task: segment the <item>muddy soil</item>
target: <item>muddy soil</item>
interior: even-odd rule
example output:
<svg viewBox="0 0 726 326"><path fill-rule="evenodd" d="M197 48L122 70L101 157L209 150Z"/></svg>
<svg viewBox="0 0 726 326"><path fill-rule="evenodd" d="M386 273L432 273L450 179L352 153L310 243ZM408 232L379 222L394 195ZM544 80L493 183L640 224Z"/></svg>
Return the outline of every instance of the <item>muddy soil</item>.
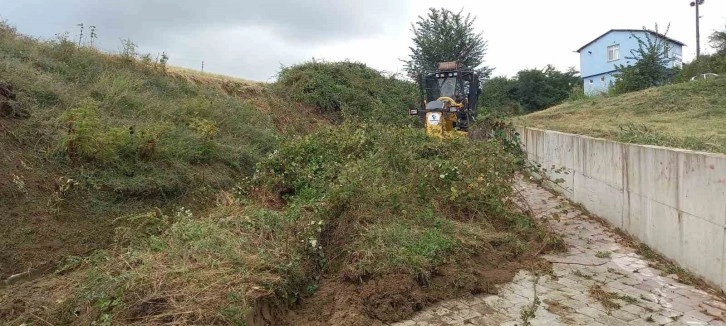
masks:
<svg viewBox="0 0 726 326"><path fill-rule="evenodd" d="M427 282L417 281L411 274L390 274L379 278L358 283L351 282L342 277L328 277L321 280L318 291L310 297L303 300L302 304L287 313L284 325L347 325L354 326L381 325L405 319L424 308L440 301L458 297L466 297L485 293L496 294L496 285L510 282L518 271L525 269L544 271L549 270L549 264L538 258L532 258L533 252L524 254L514 260L509 253L494 250L487 254L475 257L462 263L445 265L438 268ZM541 248L534 243L530 248Z"/></svg>
<svg viewBox="0 0 726 326"><path fill-rule="evenodd" d="M7 324L2 325L19 325L25 321L36 321L38 325L47 324L44 320L50 322L48 314L55 306L66 303L72 297L75 286L75 280L80 278L80 274L75 273L64 275L55 275L51 277L46 277L40 278L32 282L22 282L10 286L6 286L0 283L0 321ZM63 324L61 320L52 320L53 324Z"/></svg>

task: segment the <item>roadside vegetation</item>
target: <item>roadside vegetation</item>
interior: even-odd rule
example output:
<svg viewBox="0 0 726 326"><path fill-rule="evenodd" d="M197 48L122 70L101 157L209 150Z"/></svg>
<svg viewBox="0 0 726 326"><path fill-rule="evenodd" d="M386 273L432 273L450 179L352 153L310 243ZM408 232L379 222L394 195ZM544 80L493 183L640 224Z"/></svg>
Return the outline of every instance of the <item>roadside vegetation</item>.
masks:
<svg viewBox="0 0 726 326"><path fill-rule="evenodd" d="M692 77L707 73L715 73L724 76L726 75L726 26L721 30L714 31L709 37L709 44L714 48L714 53L702 55L699 59L694 60L684 66L678 77L679 82L689 81Z"/></svg>
<svg viewBox="0 0 726 326"><path fill-rule="evenodd" d="M508 116L524 114L538 111L559 104L577 96L582 92L581 81L576 70L571 68L563 72L550 65L540 69L528 69L520 71L515 76L510 78L502 76L491 78L483 83L479 100L482 113L495 116Z"/></svg>

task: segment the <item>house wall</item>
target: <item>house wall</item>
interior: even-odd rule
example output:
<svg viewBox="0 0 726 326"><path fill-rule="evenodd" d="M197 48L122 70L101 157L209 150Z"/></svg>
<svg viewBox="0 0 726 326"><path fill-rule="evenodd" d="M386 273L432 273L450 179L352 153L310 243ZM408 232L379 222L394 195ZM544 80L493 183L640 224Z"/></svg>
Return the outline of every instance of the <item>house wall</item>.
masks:
<svg viewBox="0 0 726 326"><path fill-rule="evenodd" d="M588 77L583 79L583 87L585 94L590 95L595 95L606 92L611 84L615 82L614 71L609 73L601 74Z"/></svg>
<svg viewBox="0 0 726 326"><path fill-rule="evenodd" d="M581 75L584 78L591 76L613 71L616 69L614 65L630 65L632 60L625 59L626 56L630 56L630 51L638 48L637 40L630 35L630 32L622 32L616 31L608 34L584 48L580 52L580 61L581 65L580 69ZM607 61L607 46L620 44L620 56L619 60L611 61ZM644 36L644 32L636 32L635 34L639 36Z"/></svg>
<svg viewBox="0 0 726 326"><path fill-rule="evenodd" d="M726 291L726 155L616 142L584 136L530 128L519 128L522 144L530 159L548 169L547 176L550 180L561 179L565 182L550 185L570 200L581 204L588 210L695 274Z"/></svg>
<svg viewBox="0 0 726 326"><path fill-rule="evenodd" d="M623 65L628 66L634 64L635 60L625 58L632 56L631 51L639 48L637 39L633 35L633 34L645 41L646 32L613 31L591 44L584 48L580 52L580 71L583 78L583 88L587 95L593 95L607 90L610 80L614 82L612 74L616 69L616 65ZM680 66L682 59L682 46L678 44L668 41L671 51L671 55L676 58L673 64ZM608 56L607 47L616 44L620 46L620 54L618 60L608 61ZM607 82L604 88L600 84L600 78L604 73L606 76ZM594 85L589 84L589 79L593 79Z"/></svg>

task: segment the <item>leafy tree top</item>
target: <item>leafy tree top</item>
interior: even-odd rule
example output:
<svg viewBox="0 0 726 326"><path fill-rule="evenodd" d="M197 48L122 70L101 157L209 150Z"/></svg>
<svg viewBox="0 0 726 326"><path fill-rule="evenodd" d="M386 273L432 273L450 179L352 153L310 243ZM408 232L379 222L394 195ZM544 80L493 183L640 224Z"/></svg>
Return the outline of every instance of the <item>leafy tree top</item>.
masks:
<svg viewBox="0 0 726 326"><path fill-rule="evenodd" d="M726 55L726 29L720 31L715 31L709 36L709 41L711 45L716 51L716 55Z"/></svg>
<svg viewBox="0 0 726 326"><path fill-rule="evenodd" d="M638 41L638 48L630 51L631 56L626 56L625 59L637 61L632 66L620 65L616 66L618 74L614 92L620 94L645 89L651 87L663 85L667 82L672 72L669 67L673 60L669 55L671 48L667 35L670 25L663 34L658 32L658 25L654 33L643 27L645 37L630 33Z"/></svg>
<svg viewBox="0 0 726 326"><path fill-rule="evenodd" d="M487 67L479 67L484 61L483 59L487 49L487 41L484 40L481 32L476 32L473 26L476 19L469 14L464 15L462 11L455 13L447 9L430 8L425 17L419 16L419 21L413 23L411 29L414 34L413 41L414 45L410 47L411 53L408 60L404 61L406 70L411 77L423 72L430 72L435 70L438 62L457 61L471 68L478 68L486 77L492 71Z"/></svg>

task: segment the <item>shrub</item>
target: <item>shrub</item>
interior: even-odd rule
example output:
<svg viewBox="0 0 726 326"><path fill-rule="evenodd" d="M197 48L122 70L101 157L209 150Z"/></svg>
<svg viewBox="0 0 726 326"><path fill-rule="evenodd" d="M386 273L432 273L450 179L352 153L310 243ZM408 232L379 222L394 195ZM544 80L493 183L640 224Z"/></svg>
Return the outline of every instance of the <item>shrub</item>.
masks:
<svg viewBox="0 0 726 326"><path fill-rule="evenodd" d="M310 62L285 68L280 71L275 87L278 93L289 98L294 101L315 107L319 112L335 120L340 121L344 119L356 119L373 121L390 124L406 124L416 120L408 116L408 108L413 107L417 101L416 88L415 84L392 77L385 77L379 72L361 63L341 62L328 63L322 62Z"/></svg>
<svg viewBox="0 0 726 326"><path fill-rule="evenodd" d="M581 83L578 83L573 86L569 96L568 100L572 101L576 101L586 99L589 97L584 93L584 91L583 87Z"/></svg>
<svg viewBox="0 0 726 326"><path fill-rule="evenodd" d="M105 163L113 161L117 159L117 152L115 146L123 142L124 132L119 133L117 129L111 130L107 130L102 124L98 114L98 103L92 100L85 100L80 103L78 107L69 110L61 117L67 126L67 135L63 141L64 146L67 154L71 159L78 159L78 158Z"/></svg>

